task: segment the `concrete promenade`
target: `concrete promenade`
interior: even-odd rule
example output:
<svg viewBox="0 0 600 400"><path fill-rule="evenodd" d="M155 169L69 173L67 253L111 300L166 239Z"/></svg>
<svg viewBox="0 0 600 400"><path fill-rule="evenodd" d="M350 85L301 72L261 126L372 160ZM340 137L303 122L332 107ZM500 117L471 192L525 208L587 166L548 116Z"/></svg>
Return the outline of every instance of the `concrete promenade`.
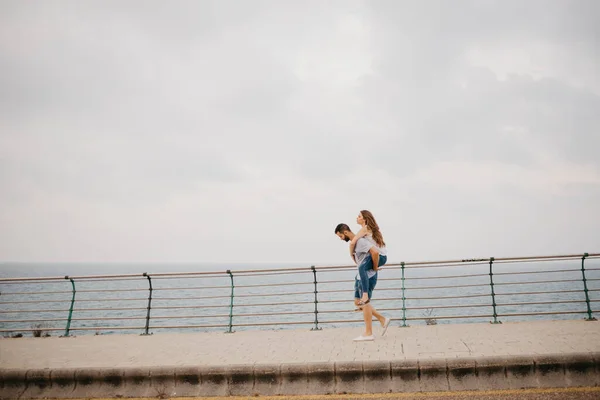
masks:
<svg viewBox="0 0 600 400"><path fill-rule="evenodd" d="M164 397L349 393L370 393L592 386L600 386L600 322L574 321L552 321L493 324L457 324L400 328L394 320L384 337L379 336L381 329L376 325L374 342L352 342L361 332L360 328L324 329L318 332L306 329L271 331L247 331L231 333L163 333L150 336L126 335L0 339L0 398Z"/></svg>

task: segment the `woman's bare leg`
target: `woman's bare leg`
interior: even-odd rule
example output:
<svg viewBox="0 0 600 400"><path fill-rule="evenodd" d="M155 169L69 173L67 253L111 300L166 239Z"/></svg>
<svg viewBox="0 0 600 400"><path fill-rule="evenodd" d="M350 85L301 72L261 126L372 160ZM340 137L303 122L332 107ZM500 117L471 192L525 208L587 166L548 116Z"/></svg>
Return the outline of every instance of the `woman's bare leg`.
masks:
<svg viewBox="0 0 600 400"><path fill-rule="evenodd" d="M382 327L384 326L386 318L375 309L371 306L372 311L372 315L379 321Z"/></svg>

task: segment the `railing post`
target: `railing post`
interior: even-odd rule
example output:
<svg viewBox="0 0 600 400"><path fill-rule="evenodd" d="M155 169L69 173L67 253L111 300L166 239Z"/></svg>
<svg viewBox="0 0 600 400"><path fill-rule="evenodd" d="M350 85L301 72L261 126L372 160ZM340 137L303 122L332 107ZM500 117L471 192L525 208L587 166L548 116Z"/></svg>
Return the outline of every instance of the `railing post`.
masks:
<svg viewBox="0 0 600 400"><path fill-rule="evenodd" d="M314 323L315 325L311 330L311 331L318 330L322 330L322 328L319 328L318 323L318 298L317 277L316 270L315 266L311 266L311 269L313 273L314 279L314 292L315 298L314 302L315 306L315 319Z"/></svg>
<svg viewBox="0 0 600 400"><path fill-rule="evenodd" d="M69 337L70 329L70 328L74 306L76 291L74 280L68 276L65 276L65 279L70 281L72 286L72 298L70 306L67 324L63 337Z"/></svg>
<svg viewBox="0 0 600 400"><path fill-rule="evenodd" d="M231 290L230 303L229 324L228 331L225 333L233 333L232 326L233 313L234 301L234 281L232 272L229 270L227 270L227 275L228 273L231 280Z"/></svg>
<svg viewBox="0 0 600 400"><path fill-rule="evenodd" d="M401 262L401 269L402 275L401 279L402 283L402 310L403 314L402 321L403 319L402 327L408 327L408 325L406 325L406 312L405 299L406 301L405 292L405 262Z"/></svg>
<svg viewBox="0 0 600 400"><path fill-rule="evenodd" d="M494 257L489 258L489 271L491 291L492 301L493 311L493 315L494 321L490 321L491 323L496 324L502 324L500 323L502 322L497 320L497 314L495 296L493 277L493 265Z"/></svg>
<svg viewBox="0 0 600 400"><path fill-rule="evenodd" d="M597 320L594 316L593 318L588 291L586 275L585 274L585 268L584 264L585 260L589 255L588 253L584 253L582 257L581 269L582 273L584 287L585 299L586 297L587 311L588 317L584 319L587 321L595 321Z"/></svg>
<svg viewBox="0 0 600 400"><path fill-rule="evenodd" d="M151 311L151 307L153 288L151 278L149 274L143 272L143 276L147 278L149 285L149 293L147 311L145 329L144 333L141 335L151 335L149 332L150 317Z"/></svg>

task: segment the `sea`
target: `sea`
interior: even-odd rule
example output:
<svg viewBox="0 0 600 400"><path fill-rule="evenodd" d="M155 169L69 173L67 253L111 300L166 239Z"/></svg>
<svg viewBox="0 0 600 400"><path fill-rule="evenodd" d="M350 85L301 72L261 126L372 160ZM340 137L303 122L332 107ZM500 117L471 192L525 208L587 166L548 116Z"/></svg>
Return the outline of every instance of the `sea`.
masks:
<svg viewBox="0 0 600 400"><path fill-rule="evenodd" d="M53 336L66 335L159 334L167 332L231 332L248 330L325 329L362 325L362 315L353 304L356 267L330 269L297 263L253 264L63 263L0 263L0 337L41 334ZM373 306L384 315L392 318L395 326L529 321L534 320L582 320L589 316L588 303L593 316L600 317L600 258L589 258L584 261L589 303L586 298L580 259L504 263L495 261L491 278L489 260L466 260L458 265L404 266L391 263L381 268L372 301ZM44 278L57 277L52 280L22 281L11 278ZM99 275L136 275L117 278L88 278ZM181 272L186 275L163 275ZM68 323L72 301L74 306Z"/></svg>

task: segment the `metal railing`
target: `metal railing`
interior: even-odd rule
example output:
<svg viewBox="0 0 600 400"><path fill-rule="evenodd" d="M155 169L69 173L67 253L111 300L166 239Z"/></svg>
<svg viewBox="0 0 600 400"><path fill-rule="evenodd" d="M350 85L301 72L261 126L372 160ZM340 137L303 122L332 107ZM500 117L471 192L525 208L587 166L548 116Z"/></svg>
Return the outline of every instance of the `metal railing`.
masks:
<svg viewBox="0 0 600 400"><path fill-rule="evenodd" d="M0 278L0 333L9 334L24 332L61 332L63 336L69 336L74 332L112 333L117 332L148 334L162 330L219 330L231 333L238 329L278 329L290 326L310 326L312 330L362 323L362 315L355 313L353 302L355 266L313 266L309 267L228 271L102 275L20 278ZM423 262L404 262L386 265L380 271L373 301L378 310L396 320L398 325L405 327L410 323L467 322L492 322L538 319L579 318L594 322L600 300L600 253L575 255L471 259Z"/></svg>

